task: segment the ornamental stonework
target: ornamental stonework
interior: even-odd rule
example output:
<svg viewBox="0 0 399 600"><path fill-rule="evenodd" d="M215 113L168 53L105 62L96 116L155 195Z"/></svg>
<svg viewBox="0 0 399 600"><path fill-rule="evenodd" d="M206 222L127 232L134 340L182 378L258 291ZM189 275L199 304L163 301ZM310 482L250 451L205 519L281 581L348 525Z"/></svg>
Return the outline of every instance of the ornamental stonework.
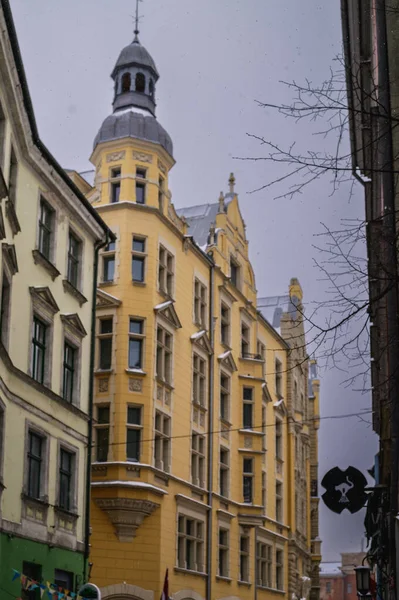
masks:
<svg viewBox="0 0 399 600"><path fill-rule="evenodd" d="M125 151L121 151L119 152L114 152L109 154L108 153L106 157L107 163L113 162L117 161L122 160L125 158Z"/></svg>
<svg viewBox="0 0 399 600"><path fill-rule="evenodd" d="M166 168L160 160L158 160L158 167L160 171L164 174L166 174L167 171Z"/></svg>
<svg viewBox="0 0 399 600"><path fill-rule="evenodd" d="M140 392L141 394L143 387L143 383L141 379L135 378L129 378L129 391L132 392Z"/></svg>
<svg viewBox="0 0 399 600"><path fill-rule="evenodd" d="M244 439L244 447L247 449L252 448L252 438L249 436L245 436Z"/></svg>
<svg viewBox="0 0 399 600"><path fill-rule="evenodd" d="M153 162L153 158L152 155L140 152L134 151L133 152L133 159L140 161L140 162L149 163L151 164Z"/></svg>
<svg viewBox="0 0 399 600"><path fill-rule="evenodd" d="M109 391L109 378L100 378L99 381L98 385L98 389L99 393L105 393Z"/></svg>
<svg viewBox="0 0 399 600"><path fill-rule="evenodd" d="M146 517L150 516L159 505L151 501L131 498L96 498L95 501L99 508L107 513L114 527L116 535L119 541L127 543L132 541L136 534L136 531Z"/></svg>

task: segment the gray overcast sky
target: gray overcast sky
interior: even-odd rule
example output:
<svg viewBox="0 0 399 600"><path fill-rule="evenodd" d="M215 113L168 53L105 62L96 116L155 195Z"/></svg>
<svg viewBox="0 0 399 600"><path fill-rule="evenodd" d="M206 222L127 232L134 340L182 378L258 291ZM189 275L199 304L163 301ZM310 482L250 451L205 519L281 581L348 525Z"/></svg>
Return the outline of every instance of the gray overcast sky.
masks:
<svg viewBox="0 0 399 600"><path fill-rule="evenodd" d="M341 217L363 217L363 202L360 189L349 203L347 191L341 190L332 197L328 180L320 181L293 200L273 200L284 188L252 194L247 193L273 178L273 164L237 161L232 157L260 155L261 148L245 134L254 132L285 146L296 140L306 149L309 134L289 121L257 106L255 101L290 102L290 92L278 82L308 79L318 83L326 77L333 58L340 52L341 38L339 0L158 0L147 0L139 6L143 16L140 39L154 58L161 76L157 89L157 117L173 138L176 162L171 179L172 198L177 207L217 201L220 190L226 190L230 170L235 172L241 208L246 224L259 296L286 293L290 277L299 277L307 303L326 298L320 273L312 264L318 253L313 246L323 221L333 230L339 228ZM120 51L133 37L134 0L11 0L17 31L41 137L64 167L84 170L91 167L88 161L95 135L105 117L111 112L112 82L109 76ZM343 468L352 465L364 471L371 466L377 445L370 427L356 418L322 421L320 432L320 476L336 464ZM364 514L335 516L321 506L321 534L324 560L334 560L340 552L359 548ZM370 395L352 391L339 383L348 376L335 368L322 371L322 416L355 412L370 405Z"/></svg>

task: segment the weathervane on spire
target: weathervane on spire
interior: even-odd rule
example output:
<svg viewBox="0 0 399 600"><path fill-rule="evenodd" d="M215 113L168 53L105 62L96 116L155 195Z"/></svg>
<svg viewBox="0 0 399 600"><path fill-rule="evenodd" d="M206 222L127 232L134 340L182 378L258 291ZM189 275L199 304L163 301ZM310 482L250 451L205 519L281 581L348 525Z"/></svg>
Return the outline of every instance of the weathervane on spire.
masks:
<svg viewBox="0 0 399 600"><path fill-rule="evenodd" d="M134 38L134 42L138 43L139 41L138 37L139 33L139 18L140 20L139 13L139 2L141 2L144 0L136 0L136 7L135 24L135 28L134 32L135 36Z"/></svg>

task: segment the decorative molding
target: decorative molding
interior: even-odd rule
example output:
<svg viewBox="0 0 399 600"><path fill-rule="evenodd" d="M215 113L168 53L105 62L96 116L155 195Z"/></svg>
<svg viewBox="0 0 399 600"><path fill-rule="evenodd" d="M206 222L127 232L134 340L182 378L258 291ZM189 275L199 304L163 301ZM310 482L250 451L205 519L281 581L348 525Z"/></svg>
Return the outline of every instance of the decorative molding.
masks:
<svg viewBox="0 0 399 600"><path fill-rule="evenodd" d="M153 160L153 156L149 154L147 154L143 152L133 151L133 159L137 160L141 162L148 163L152 164Z"/></svg>
<svg viewBox="0 0 399 600"><path fill-rule="evenodd" d="M36 304L48 314L48 313L53 317L55 313L59 312L59 308L49 288L47 287L32 287L32 286L28 288L32 298L32 301Z"/></svg>
<svg viewBox="0 0 399 600"><path fill-rule="evenodd" d="M14 203L8 198L6 202L6 215L9 221L10 225L13 235L15 235L19 232L21 231L20 225L17 216L15 208Z"/></svg>
<svg viewBox="0 0 399 600"><path fill-rule="evenodd" d="M60 317L66 328L69 329L71 334L81 339L87 335L87 333L84 327L82 322L77 313L73 314L61 314Z"/></svg>
<svg viewBox="0 0 399 600"><path fill-rule="evenodd" d="M175 329L181 328L182 326L176 311L174 307L174 300L169 300L157 306L154 308L154 312L158 315L161 316L167 320Z"/></svg>
<svg viewBox="0 0 399 600"><path fill-rule="evenodd" d="M101 393L105 393L109 391L109 378L100 377L98 381L98 392Z"/></svg>
<svg viewBox="0 0 399 600"><path fill-rule="evenodd" d="M165 175L167 174L167 170L164 164L159 160L158 161L158 167L161 172Z"/></svg>
<svg viewBox="0 0 399 600"><path fill-rule="evenodd" d="M121 305L122 301L115 297L102 290L97 289L96 300L96 308L106 308L117 307Z"/></svg>
<svg viewBox="0 0 399 600"><path fill-rule="evenodd" d="M34 263L38 264L44 268L50 275L53 281L61 274L56 267L37 249L33 249L32 252Z"/></svg>
<svg viewBox="0 0 399 600"><path fill-rule="evenodd" d="M0 204L0 240L4 239L6 236L4 220L2 207ZM1 199L1 194L0 197Z"/></svg>
<svg viewBox="0 0 399 600"><path fill-rule="evenodd" d="M129 391L132 392L140 392L140 394L143 390L143 383L142 379L136 378L129 378Z"/></svg>
<svg viewBox="0 0 399 600"><path fill-rule="evenodd" d="M113 584L103 588L101 588L101 596L103 600L124 600L129 598L133 599L142 600L154 600L154 591L146 590L138 586L124 583L119 584Z"/></svg>
<svg viewBox="0 0 399 600"><path fill-rule="evenodd" d="M160 506L152 501L129 498L95 498L95 501L99 508L107 513L114 527L116 535L119 541L128 543L132 541L136 535L136 531L143 521L145 517L150 516L155 509Z"/></svg>
<svg viewBox="0 0 399 600"><path fill-rule="evenodd" d="M4 198L8 197L8 189L6 184L1 166L0 167L0 200Z"/></svg>
<svg viewBox="0 0 399 600"><path fill-rule="evenodd" d="M168 204L168 216L169 218L172 222L178 229L183 234L185 229L183 220L177 214L172 204Z"/></svg>
<svg viewBox="0 0 399 600"><path fill-rule="evenodd" d="M79 303L81 307L84 303L88 302L87 298L74 286L66 279L64 279L63 282L64 291L67 292L76 298Z"/></svg>
<svg viewBox="0 0 399 600"><path fill-rule="evenodd" d="M203 330L191 336L191 340L193 344L197 345L198 347L209 355L213 353L212 347L208 336L206 331Z"/></svg>
<svg viewBox="0 0 399 600"><path fill-rule="evenodd" d="M106 159L107 163L113 162L117 161L122 160L125 158L126 153L125 151L121 151L119 152L114 152L106 155Z"/></svg>
<svg viewBox="0 0 399 600"><path fill-rule="evenodd" d="M3 243L2 248L3 258L6 262L11 275L11 276L15 275L18 271L18 265L16 251L14 245Z"/></svg>
<svg viewBox="0 0 399 600"><path fill-rule="evenodd" d="M238 370L235 362L233 358L232 354L233 353L229 350L218 356L218 360L222 366L229 370L231 372L237 371Z"/></svg>

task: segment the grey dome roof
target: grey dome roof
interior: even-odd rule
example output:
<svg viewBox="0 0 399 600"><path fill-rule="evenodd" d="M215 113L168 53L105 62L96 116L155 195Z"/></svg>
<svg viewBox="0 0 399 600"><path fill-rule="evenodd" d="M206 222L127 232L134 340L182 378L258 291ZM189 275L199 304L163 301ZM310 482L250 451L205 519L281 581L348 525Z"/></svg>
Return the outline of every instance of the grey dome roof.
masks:
<svg viewBox="0 0 399 600"><path fill-rule="evenodd" d="M160 78L154 61L148 51L141 45L139 41L134 41L123 49L120 54L113 71L112 76L113 77L116 71L122 67L126 67L132 65L136 65L140 67L146 67L152 70L157 79Z"/></svg>
<svg viewBox="0 0 399 600"><path fill-rule="evenodd" d="M165 130L153 116L145 116L132 110L116 112L105 119L94 141L94 148L100 143L126 137L132 137L152 142L159 143L173 158L173 144L169 135Z"/></svg>

